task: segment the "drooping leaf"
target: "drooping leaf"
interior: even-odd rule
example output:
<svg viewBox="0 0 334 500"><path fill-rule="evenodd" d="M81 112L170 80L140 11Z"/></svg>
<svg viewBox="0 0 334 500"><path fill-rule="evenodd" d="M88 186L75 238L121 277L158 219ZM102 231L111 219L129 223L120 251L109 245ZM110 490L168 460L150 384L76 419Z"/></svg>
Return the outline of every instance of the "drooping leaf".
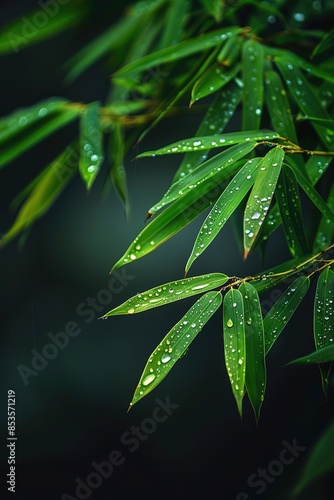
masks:
<svg viewBox="0 0 334 500"><path fill-rule="evenodd" d="M221 286L228 280L227 275L220 273L212 273L210 274L187 278L163 284L146 291L138 294L130 298L120 305L103 315L103 318L116 315L131 314L139 313L153 308L158 307L195 295L208 291Z"/></svg>
<svg viewBox="0 0 334 500"><path fill-rule="evenodd" d="M225 362L232 389L233 394L235 398L240 416L242 416L242 402L245 390L246 356L245 321L243 298L239 290L231 289L224 295L223 308L223 327L224 349Z"/></svg>
<svg viewBox="0 0 334 500"><path fill-rule="evenodd" d="M201 151L206 151L211 149L225 147L246 142L253 141L272 140L280 137L278 133L270 131L252 131L247 131L227 133L222 135L218 134L207 136L198 136L172 143L156 150L148 151L142 153L138 155L138 158L179 153Z"/></svg>
<svg viewBox="0 0 334 500"><path fill-rule="evenodd" d="M306 116L299 116L295 119L298 121L312 121L319 124L324 126L328 128L334 128L334 120L332 119L327 119L314 117Z"/></svg>
<svg viewBox="0 0 334 500"><path fill-rule="evenodd" d="M328 51L332 51L332 50L334 43L334 29L331 30L331 31L325 34L325 35L318 44L317 44L312 53L311 58L315 58L321 54Z"/></svg>
<svg viewBox="0 0 334 500"><path fill-rule="evenodd" d="M311 155L309 159L308 159L306 163L305 168L307 175L313 187L315 185L326 171L328 168L333 158L329 156Z"/></svg>
<svg viewBox="0 0 334 500"><path fill-rule="evenodd" d="M80 129L80 155L79 170L82 178L88 190L90 190L103 162L103 136L100 127L100 123L99 112L100 106L98 102L93 102L87 106L81 116Z"/></svg>
<svg viewBox="0 0 334 500"><path fill-rule="evenodd" d="M222 91L218 93L213 102L210 106L201 123L196 133L196 137L205 136L212 134L221 134L233 116L238 105L241 99L242 91L241 87L236 82L232 81L224 87ZM196 168L207 159L208 150L205 154L201 149L200 151L186 153L184 156L180 166L174 176L172 184L173 184Z"/></svg>
<svg viewBox="0 0 334 500"><path fill-rule="evenodd" d="M282 148L278 146L271 149L263 158L259 166L257 176L253 187L248 199L244 215L244 257L246 258L253 245L262 224L266 216L274 193L284 157L284 152Z"/></svg>
<svg viewBox="0 0 334 500"><path fill-rule="evenodd" d="M116 122L114 128L110 136L109 155L112 164L111 167L111 176L114 187L123 204L127 216L130 209L127 186L126 173L124 166L124 133L122 125Z"/></svg>
<svg viewBox="0 0 334 500"><path fill-rule="evenodd" d="M240 70L240 66L236 65L231 68L227 68L221 65L216 61L195 83L192 89L191 96L191 100L190 105L207 96L217 91L223 87L229 82L236 77Z"/></svg>
<svg viewBox="0 0 334 500"><path fill-rule="evenodd" d="M221 178L221 170L225 180L234 173L237 162L255 148L257 143L254 141L250 141L242 144L237 144L218 154L197 167L186 176L181 178L171 186L160 201L149 209L149 214L153 214L159 210L165 205L175 200L190 190L197 191L202 183L208 179L212 179L217 176Z"/></svg>
<svg viewBox="0 0 334 500"><path fill-rule="evenodd" d="M165 48L143 57L124 66L114 74L115 76L119 76L132 73L137 73L148 69L152 67L171 62L174 62L185 57L217 47L230 37L234 36L242 31L239 27L230 27L212 31L203 35L200 35Z"/></svg>
<svg viewBox="0 0 334 500"><path fill-rule="evenodd" d="M19 109L7 117L1 119L0 126L0 168L4 166L21 154L53 133L60 128L63 127L75 119L79 113L78 109L69 105L66 101L56 98L52 98L30 107Z"/></svg>
<svg viewBox="0 0 334 500"><path fill-rule="evenodd" d="M328 268L325 268L321 273L318 279L314 304L314 337L315 345L317 350L330 345L334 345L334 276L334 272ZM328 390L329 374L332 366L321 365L319 366L322 380L322 384L326 397Z"/></svg>
<svg viewBox="0 0 334 500"><path fill-rule="evenodd" d="M314 242L313 249L314 255L324 250L329 247L334 238L334 219L330 219L322 216L318 226ZM332 184L327 200L327 205L334 214L334 184Z"/></svg>
<svg viewBox="0 0 334 500"><path fill-rule="evenodd" d="M245 380L247 392L255 414L256 420L258 421L262 404L264 399L266 384L266 374L265 353L264 334L263 321L260 302L258 294L253 285L247 282L243 282L239 288L240 293L242 294L243 300L245 321L246 351L246 369Z"/></svg>
<svg viewBox="0 0 334 500"><path fill-rule="evenodd" d="M297 181L293 171L289 168L283 165L275 194L278 203L286 239L290 252L293 257L305 255L308 251L308 246L304 227L300 197Z"/></svg>
<svg viewBox="0 0 334 500"><path fill-rule="evenodd" d="M72 28L81 21L85 11L83 6L79 9L72 5L64 5L58 2L52 4L43 2L43 6L8 25L4 27L0 30L0 54L6 54L17 53L23 49L47 39L69 28Z"/></svg>
<svg viewBox="0 0 334 500"><path fill-rule="evenodd" d="M305 356L295 359L288 364L316 364L334 362L334 346L332 344L317 350Z"/></svg>
<svg viewBox="0 0 334 500"><path fill-rule="evenodd" d="M215 238L251 188L254 182L254 178L256 174L257 168L262 159L256 158L252 160L248 160L245 164L233 178L220 196L202 225L198 234L190 256L186 265L185 271L187 273L195 259L201 255Z"/></svg>
<svg viewBox="0 0 334 500"><path fill-rule="evenodd" d="M334 455L333 451L334 445L334 423L333 421L322 434L311 451L301 476L293 492L296 495L307 488L310 487L313 482L332 472L334 465Z"/></svg>
<svg viewBox="0 0 334 500"><path fill-rule="evenodd" d="M220 306L222 302L222 297L221 293L212 291L205 294L201 297L196 302L181 319L167 334L150 356L142 374L130 404L132 406L158 386L171 370L177 361L182 357L198 334Z"/></svg>
<svg viewBox="0 0 334 500"><path fill-rule="evenodd" d="M307 276L300 276L285 290L269 311L264 318L265 345L266 353L270 350L272 346L277 339L296 310L307 291L311 282Z"/></svg>
<svg viewBox="0 0 334 500"><path fill-rule="evenodd" d="M179 41L183 26L186 20L189 10L190 6L190 2L187 0L171 0L167 13L164 25L163 32L159 46L159 50L160 49L171 46Z"/></svg>
<svg viewBox="0 0 334 500"><path fill-rule="evenodd" d="M67 185L77 170L79 156L77 144L75 143L70 146L53 161L49 166L45 168L36 181L30 187L29 192L26 192L27 196L20 209L14 222L11 227L0 240L0 246L4 246L21 232L30 228L35 221L43 215L52 205Z"/></svg>
<svg viewBox="0 0 334 500"><path fill-rule="evenodd" d="M248 40L243 44L242 51L242 62L243 66L242 71L242 75L244 87L243 92L243 102L242 125L243 130L256 130L260 128L261 119L263 104L263 76L264 54L262 45L258 42L254 40Z"/></svg>

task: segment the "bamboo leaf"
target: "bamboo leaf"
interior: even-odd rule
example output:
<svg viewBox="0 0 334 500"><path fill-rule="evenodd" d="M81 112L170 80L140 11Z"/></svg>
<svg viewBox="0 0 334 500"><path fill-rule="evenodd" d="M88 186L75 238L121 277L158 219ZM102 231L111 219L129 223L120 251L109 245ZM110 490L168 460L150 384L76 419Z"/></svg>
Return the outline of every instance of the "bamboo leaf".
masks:
<svg viewBox="0 0 334 500"><path fill-rule="evenodd" d="M197 300L197 301L173 328L167 334L150 356L142 374L129 407L131 407L150 392L161 383L171 370L177 361L182 357L201 330L220 306L222 302L222 297L220 292L208 292Z"/></svg>
<svg viewBox="0 0 334 500"><path fill-rule="evenodd" d="M70 107L66 107L67 102L61 99L52 98L30 107L19 109L7 117L1 119L0 126L0 168L4 166L30 148L37 144L57 130L74 120L79 114L78 110Z"/></svg>
<svg viewBox="0 0 334 500"><path fill-rule="evenodd" d="M202 225L198 234L190 256L186 265L185 271L188 272L195 259L201 255L211 243L218 234L228 220L251 188L254 182L255 173L262 158L256 158L252 160L248 160L245 164L233 178L220 196Z"/></svg>
<svg viewBox="0 0 334 500"><path fill-rule="evenodd" d="M267 314L264 319L265 344L266 354L270 349L279 336L294 313L308 290L310 283L308 276L300 276L286 289Z"/></svg>
<svg viewBox="0 0 334 500"><path fill-rule="evenodd" d="M233 116L236 109L241 99L242 91L240 87L233 81L226 85L222 91L218 93L213 102L210 106L201 123L196 133L196 136L206 136L212 134L221 134ZM205 154L200 150L196 152L190 152L185 154L179 168L174 176L172 184L173 184L196 168L207 159L208 150Z"/></svg>
<svg viewBox="0 0 334 500"><path fill-rule="evenodd" d="M254 40L248 40L243 44L242 53L242 65L243 63L242 75L244 87L243 94L243 103L242 126L243 130L255 130L260 128L263 103L263 74L264 54L262 45Z"/></svg>
<svg viewBox="0 0 334 500"><path fill-rule="evenodd" d="M181 34L183 26L187 17L190 6L190 2L186 0L172 0L167 13L167 17L164 24L164 28L159 48L163 48L168 47L178 42Z"/></svg>
<svg viewBox="0 0 334 500"><path fill-rule="evenodd" d="M324 52L331 51L333 47L334 43L334 29L331 30L331 31L325 34L325 35L318 44L317 44L312 53L311 58L316 58L314 57L318 56Z"/></svg>
<svg viewBox="0 0 334 500"><path fill-rule="evenodd" d="M243 282L239 288L243 298L245 322L246 350L246 369L245 380L247 392L255 414L256 420L258 421L264 397L266 385L266 375L265 352L264 334L263 321L260 302L258 294L255 288L249 282Z"/></svg>
<svg viewBox="0 0 334 500"><path fill-rule="evenodd" d="M149 214L153 214L159 210L165 205L175 200L190 190L198 190L201 183L208 179L213 179L218 175L220 181L224 179L225 180L235 173L237 162L255 148L257 143L254 141L250 141L242 144L237 144L218 154L197 167L186 176L181 178L171 186L160 201L149 209ZM221 178L221 173L225 177Z"/></svg>
<svg viewBox="0 0 334 500"><path fill-rule="evenodd" d="M180 153L198 151L206 151L212 149L230 146L235 144L246 143L250 141L273 140L280 137L278 133L270 131L254 131L247 131L228 133L222 135L218 134L207 136L198 136L172 143L156 150L148 151L139 154L137 158Z"/></svg>
<svg viewBox="0 0 334 500"><path fill-rule="evenodd" d="M105 314L103 318L116 315L131 314L140 313L149 309L155 308L205 292L221 286L228 280L227 275L220 273L211 273L194 277L186 278L161 285L136 295L128 299L124 303Z"/></svg>
<svg viewBox="0 0 334 500"><path fill-rule="evenodd" d="M306 163L305 169L308 177L310 180L313 187L319 180L326 171L331 162L333 158L329 156L324 156L312 155Z"/></svg>
<svg viewBox="0 0 334 500"><path fill-rule="evenodd" d="M275 194L278 204L283 224L284 233L291 253L293 257L305 255L308 251L308 246L304 226L298 184L295 176L291 168L283 166Z"/></svg>
<svg viewBox="0 0 334 500"><path fill-rule="evenodd" d="M317 350L305 356L295 359L288 364L316 364L332 362L334 361L334 346L332 344Z"/></svg>
<svg viewBox="0 0 334 500"><path fill-rule="evenodd" d="M333 421L317 441L310 454L299 481L293 492L296 495L306 488L309 488L314 481L333 471L334 465L334 456L333 452L334 444L334 423Z"/></svg>
<svg viewBox="0 0 334 500"><path fill-rule="evenodd" d="M192 89L191 96L191 100L190 105L207 96L219 90L236 77L240 70L240 66L236 65L230 69L220 65L217 62L207 70L195 83Z"/></svg>
<svg viewBox="0 0 334 500"><path fill-rule="evenodd" d="M223 3L219 0L201 0L201 2L208 15L212 16L217 23L220 23L222 19L223 13Z"/></svg>
<svg viewBox="0 0 334 500"><path fill-rule="evenodd" d="M223 310L223 328L224 348L225 362L232 389L233 394L235 398L240 416L242 416L242 402L245 390L246 356L245 321L243 301L242 295L239 290L231 289L224 295Z"/></svg>
<svg viewBox="0 0 334 500"><path fill-rule="evenodd" d="M318 226L314 243L313 249L314 255L322 251L328 247L331 243L334 237L334 219L330 219L323 216L322 217ZM332 184L327 200L327 205L330 210L334 213L334 184Z"/></svg>
<svg viewBox="0 0 334 500"><path fill-rule="evenodd" d="M270 150L263 158L259 166L258 173L253 187L248 199L244 215L244 258L246 258L253 245L262 224L266 216L274 193L284 157L284 152L281 147L277 146Z"/></svg>
<svg viewBox="0 0 334 500"><path fill-rule="evenodd" d="M131 73L137 73L151 68L163 64L176 61L194 54L214 48L229 38L243 31L237 27L229 27L222 29L214 30L209 33L192 38L162 49L143 57L124 66L114 74L115 76L119 76Z"/></svg>
<svg viewBox="0 0 334 500"><path fill-rule="evenodd" d="M114 128L110 135L109 152L110 159L112 164L111 169L111 177L115 190L123 204L127 216L130 210L126 177L126 172L124 166L124 133L122 125L115 123Z"/></svg>
<svg viewBox="0 0 334 500"><path fill-rule="evenodd" d="M314 338L316 349L318 350L329 345L334 345L334 309L333 305L334 295L334 272L328 268L325 268L321 273L318 279L314 304ZM332 366L320 365L319 367L321 375L323 389L326 396L328 391L329 374Z"/></svg>
<svg viewBox="0 0 334 500"><path fill-rule="evenodd" d="M327 119L314 117L308 116L299 116L295 119L298 121L312 121L321 125L328 128L334 128L334 120L332 119Z"/></svg>
<svg viewBox="0 0 334 500"><path fill-rule="evenodd" d="M69 147L50 164L40 175L37 181L32 184L30 188L30 192L27 192L27 197L19 211L13 224L6 234L0 240L0 246L4 246L21 232L31 227L34 222L43 215L49 209L65 188L77 170L78 160L78 148L76 143Z"/></svg>
<svg viewBox="0 0 334 500"><path fill-rule="evenodd" d="M88 190L90 190L103 162L103 146L102 142L103 138L100 128L99 113L100 106L98 102L93 102L86 107L81 117L80 126L80 155L79 170L82 178Z"/></svg>

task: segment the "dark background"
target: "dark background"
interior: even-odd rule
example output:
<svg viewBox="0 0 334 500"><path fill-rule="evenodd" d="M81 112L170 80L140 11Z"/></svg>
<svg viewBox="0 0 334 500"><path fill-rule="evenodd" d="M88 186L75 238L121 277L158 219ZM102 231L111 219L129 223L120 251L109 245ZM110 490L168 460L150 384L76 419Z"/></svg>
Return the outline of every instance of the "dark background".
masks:
<svg viewBox="0 0 334 500"><path fill-rule="evenodd" d="M126 460L86 498L98 499L167 498L180 499L197 494L214 499L235 499L244 490L252 500L289 498L289 492L296 483L313 445L333 415L333 396L325 402L317 366L283 367L291 359L313 350L312 315L313 287L268 357L268 380L266 397L258 427L245 397L243 422L239 418L224 366L220 314L216 314L163 383L126 414L127 408L147 358L162 338L194 302L183 301L133 317L115 317L106 321L78 315L77 307L89 297L96 298L100 290L108 287L110 269L143 226L147 209L165 192L178 165L177 157L131 161L137 151L126 162L132 211L127 221L117 196L101 197L103 171L88 197L78 175L44 218L35 224L22 248L14 241L0 251L1 295L1 366L3 370L1 398L2 487L6 490L6 396L8 388L16 390L17 432L17 492L15 498L60 499L65 492L75 498L76 477L84 481L94 469L91 463L105 461L113 450L119 450ZM61 66L73 52L109 22L105 18L83 29L58 36L46 43L0 58L1 116L53 95L86 102L105 99L109 89L104 64L99 62L71 86L64 86ZM149 256L124 268L128 283L103 309L103 314L139 291L182 277L184 266L201 222L201 218ZM14 218L8 206L17 193L70 142L77 132L77 122L26 153L0 172L1 192L0 232L5 233ZM216 271L241 276L261 271L260 257L256 252L243 264L233 224L228 224L218 239L193 266L192 275ZM25 385L17 369L20 364L31 368L32 349L39 351L50 341L47 334L62 332L69 321L76 322L80 331L54 359ZM292 444L293 440L307 449L259 495L247 483L248 477L278 459L286 441ZM179 407L133 451L119 440L134 426L145 426L160 401L167 400ZM146 139L140 150L150 149L176 140L186 129L188 137L196 129L200 115L185 118L169 119ZM268 246L265 266L270 267L288 256L282 234L278 232ZM16 0L3 8L1 23L6 23L26 14L37 3ZM325 500L333 497L329 477L298 498ZM95 13L109 2L98 1ZM110 8L111 18L118 15L116 6Z"/></svg>

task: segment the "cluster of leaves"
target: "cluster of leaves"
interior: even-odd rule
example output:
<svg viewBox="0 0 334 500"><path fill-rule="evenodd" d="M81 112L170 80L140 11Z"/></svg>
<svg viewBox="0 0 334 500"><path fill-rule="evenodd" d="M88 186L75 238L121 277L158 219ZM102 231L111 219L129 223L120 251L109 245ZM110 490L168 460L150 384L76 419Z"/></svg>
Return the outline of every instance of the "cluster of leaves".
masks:
<svg viewBox="0 0 334 500"><path fill-rule="evenodd" d="M106 102L79 103L53 98L26 109L20 109L0 120L1 167L60 128L75 120L79 121L78 136L24 191L17 200L21 205L14 223L1 240L2 246L29 227L48 209L78 171L87 189L91 189L98 174L107 163L110 173L106 181L113 184L125 207L129 211L124 159L133 145L138 143L168 115L197 111L199 101L206 108L196 134L155 150L141 153L139 158L182 153L183 158L167 192L147 211L149 221L112 269L128 264L150 253L207 210L208 214L200 229L185 268L185 276L194 262L210 245L236 210L242 212L244 259L256 248L264 250L269 238L281 225L292 259L255 277L237 278L218 273L180 279L138 294L104 315L132 314L205 292L163 339L148 359L130 406L145 396L161 382L214 313L223 306L223 343L227 372L240 414L244 395L248 395L258 420L265 393L267 354L308 291L311 277L318 276L314 305L314 326L315 352L293 362L319 364L323 388L327 392L331 364L334 359L334 319L333 308L334 274L331 269L334 231L334 185L328 168L334 153L333 95L334 91L333 31L325 30L325 20L333 13L334 5L330 0L323 9L317 1L298 1L292 6L285 0L269 2L204 0L200 1L148 0L133 4L122 18L71 58L65 66L67 82L72 82L101 57L112 54L110 92ZM70 27L72 7L63 6L55 21L34 37L32 44ZM259 295L280 283L290 284L269 312L263 317ZM316 228L308 227L303 216L301 192L306 194L305 201L315 208ZM19 33L18 26L11 25L0 32L0 53L10 52L9 33ZM239 124L237 132L224 132L232 119ZM319 187L321 182L327 187L323 195ZM313 29L315 18L320 29ZM103 148L107 139L108 151Z"/></svg>

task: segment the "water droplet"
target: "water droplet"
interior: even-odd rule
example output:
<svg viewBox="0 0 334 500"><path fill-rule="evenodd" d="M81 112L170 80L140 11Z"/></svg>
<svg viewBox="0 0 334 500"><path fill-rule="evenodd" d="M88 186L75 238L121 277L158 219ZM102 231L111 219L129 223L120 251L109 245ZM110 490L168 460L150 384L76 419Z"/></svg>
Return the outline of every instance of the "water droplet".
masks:
<svg viewBox="0 0 334 500"><path fill-rule="evenodd" d="M142 384L145 386L150 385L148 384L152 383L155 378L155 375L153 374L149 374L151 375L146 376L143 380Z"/></svg>
<svg viewBox="0 0 334 500"><path fill-rule="evenodd" d="M27 124L28 122L28 121L27 117L23 116L19 118L18 123L19 126L23 126Z"/></svg>
<svg viewBox="0 0 334 500"><path fill-rule="evenodd" d="M201 141L195 141L193 144L194 147L199 146L201 143Z"/></svg>
<svg viewBox="0 0 334 500"><path fill-rule="evenodd" d="M38 113L39 116L42 117L46 116L48 112L47 108L44 107L40 109Z"/></svg>
<svg viewBox="0 0 334 500"><path fill-rule="evenodd" d="M128 314L133 314L135 310L133 309L135 308L131 308L128 310Z"/></svg>
<svg viewBox="0 0 334 500"><path fill-rule="evenodd" d="M161 358L161 362L164 363L166 363L170 361L171 360L171 356L168 354L164 354Z"/></svg>
<svg viewBox="0 0 334 500"><path fill-rule="evenodd" d="M300 12L293 14L294 19L298 22L303 22L305 19L305 14Z"/></svg>
<svg viewBox="0 0 334 500"><path fill-rule="evenodd" d="M87 169L87 170L89 173L93 173L95 171L96 167L92 165L90 165Z"/></svg>
<svg viewBox="0 0 334 500"><path fill-rule="evenodd" d="M131 254L130 257L131 260L135 260L136 259L136 255L135 254Z"/></svg>
<svg viewBox="0 0 334 500"><path fill-rule="evenodd" d="M259 212L255 212L251 218L254 220L259 219L261 215Z"/></svg>
<svg viewBox="0 0 334 500"><path fill-rule="evenodd" d="M190 327L195 328L196 327L196 323L194 323L190 325L192 326Z"/></svg>
<svg viewBox="0 0 334 500"><path fill-rule="evenodd" d="M238 362L239 365L242 365L243 364L243 360L241 359L239 359Z"/></svg>
<svg viewBox="0 0 334 500"><path fill-rule="evenodd" d="M229 319L226 324L227 324L227 328L228 326L229 328L233 326L233 321L230 319Z"/></svg>
<svg viewBox="0 0 334 500"><path fill-rule="evenodd" d="M248 319L247 320L247 324L251 325L250 324L252 323L252 319L250 318Z"/></svg>

